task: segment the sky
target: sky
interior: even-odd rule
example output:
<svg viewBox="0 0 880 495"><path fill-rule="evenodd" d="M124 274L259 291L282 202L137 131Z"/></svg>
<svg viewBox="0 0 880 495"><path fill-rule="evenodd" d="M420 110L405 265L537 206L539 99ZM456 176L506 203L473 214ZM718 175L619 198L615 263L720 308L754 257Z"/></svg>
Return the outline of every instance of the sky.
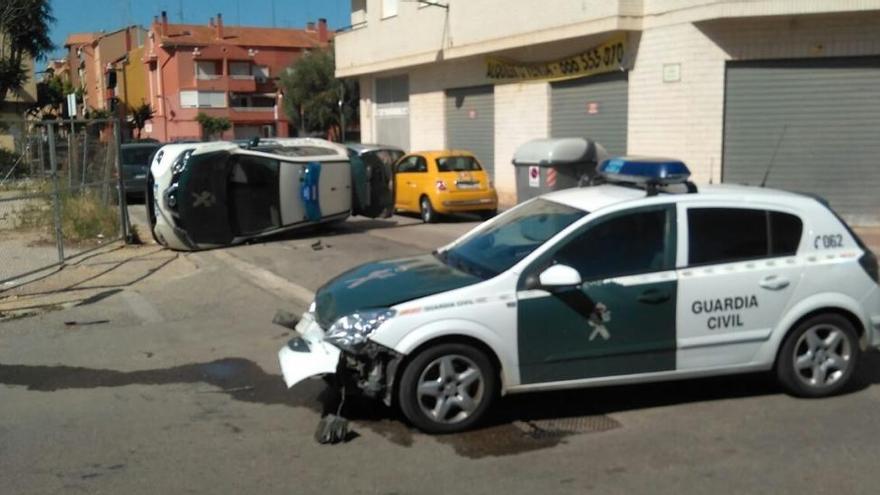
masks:
<svg viewBox="0 0 880 495"><path fill-rule="evenodd" d="M139 24L148 29L154 15L159 15L162 10L167 11L170 23L181 23L181 12L184 23L197 24L207 24L210 17L222 12L225 24L272 27L274 6L275 27L303 28L308 21L326 17L331 30L349 25L350 0L50 0L56 21L52 28L51 37L57 48L49 58L61 58L66 55L63 49L64 41L70 33L83 32L114 31L128 24Z"/></svg>

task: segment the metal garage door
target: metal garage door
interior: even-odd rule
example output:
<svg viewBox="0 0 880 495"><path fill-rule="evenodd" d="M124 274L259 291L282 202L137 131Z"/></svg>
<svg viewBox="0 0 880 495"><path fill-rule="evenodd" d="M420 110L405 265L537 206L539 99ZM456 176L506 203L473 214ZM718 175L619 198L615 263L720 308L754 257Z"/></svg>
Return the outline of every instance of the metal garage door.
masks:
<svg viewBox="0 0 880 495"><path fill-rule="evenodd" d="M486 170L494 179L494 86L481 86L477 87L451 89L446 91L446 133L447 147L453 149L461 149L473 152Z"/></svg>
<svg viewBox="0 0 880 495"><path fill-rule="evenodd" d="M624 155L627 149L628 97L628 72L615 72L566 81L551 83L551 104L550 127L551 137L587 137L601 143L611 155Z"/></svg>
<svg viewBox="0 0 880 495"><path fill-rule="evenodd" d="M880 90L880 57L867 57L753 62L731 62L727 64L724 130L723 181L735 183L760 184L775 153L775 161L767 181L768 187L821 194L849 222L862 225L880 224Z"/></svg>
<svg viewBox="0 0 880 495"><path fill-rule="evenodd" d="M407 75L401 75L392 77L376 78L376 142L380 144L397 146L405 150L409 150L410 143L409 136L409 88Z"/></svg>

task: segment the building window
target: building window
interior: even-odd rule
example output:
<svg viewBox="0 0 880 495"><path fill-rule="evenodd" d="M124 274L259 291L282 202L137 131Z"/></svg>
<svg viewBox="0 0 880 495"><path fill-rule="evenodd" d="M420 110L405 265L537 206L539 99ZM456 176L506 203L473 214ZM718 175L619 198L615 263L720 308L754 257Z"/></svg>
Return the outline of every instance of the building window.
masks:
<svg viewBox="0 0 880 495"><path fill-rule="evenodd" d="M352 27L357 27L367 23L367 0L351 0L351 18L350 20Z"/></svg>
<svg viewBox="0 0 880 495"><path fill-rule="evenodd" d="M228 107L225 92L200 91L190 91L180 91L180 104L182 108L224 108Z"/></svg>
<svg viewBox="0 0 880 495"><path fill-rule="evenodd" d="M251 62L229 62L229 69L230 77L234 79L253 79L254 77L251 72Z"/></svg>
<svg viewBox="0 0 880 495"><path fill-rule="evenodd" d="M398 14L398 10L399 0L382 0L382 17L383 19L395 16Z"/></svg>
<svg viewBox="0 0 880 495"><path fill-rule="evenodd" d="M220 72L217 61L196 61L196 78L201 80L208 79L215 79L219 78Z"/></svg>
<svg viewBox="0 0 880 495"><path fill-rule="evenodd" d="M260 66L254 65L252 68L252 73L255 79L259 82L265 82L269 80L270 74L268 66Z"/></svg>
<svg viewBox="0 0 880 495"><path fill-rule="evenodd" d="M267 111L273 109L276 103L275 95L266 93L246 94L248 93L232 93L230 97L231 106L239 110Z"/></svg>

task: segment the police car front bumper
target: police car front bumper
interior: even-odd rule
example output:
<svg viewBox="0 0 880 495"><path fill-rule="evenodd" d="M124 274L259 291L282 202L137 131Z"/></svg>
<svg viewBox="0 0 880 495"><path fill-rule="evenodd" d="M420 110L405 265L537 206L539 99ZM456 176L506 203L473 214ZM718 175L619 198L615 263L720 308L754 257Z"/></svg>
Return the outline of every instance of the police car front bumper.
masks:
<svg viewBox="0 0 880 495"><path fill-rule="evenodd" d="M340 357L340 350L334 346L323 341L323 332L313 319L312 313L306 313L296 326L297 336L292 339L279 351L278 356L281 369L285 382L288 388L308 378L332 374L336 372Z"/></svg>

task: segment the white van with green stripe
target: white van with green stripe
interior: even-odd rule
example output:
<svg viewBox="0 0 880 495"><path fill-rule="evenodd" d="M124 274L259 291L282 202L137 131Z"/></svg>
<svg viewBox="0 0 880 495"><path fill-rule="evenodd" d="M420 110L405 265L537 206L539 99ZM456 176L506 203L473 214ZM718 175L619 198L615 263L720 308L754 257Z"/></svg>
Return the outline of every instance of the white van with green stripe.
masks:
<svg viewBox="0 0 880 495"><path fill-rule="evenodd" d="M333 375L348 393L355 390L391 403L396 401L409 421L427 432L452 432L469 428L481 419L495 397L502 394L773 370L784 388L797 396L820 397L838 393L848 383L863 351L880 346L880 296L876 258L830 208L814 197L764 188L726 185L692 186L685 164L673 160L626 158L609 159L599 167L606 184L555 192L530 200L481 225L459 239L429 255L367 264L337 276L318 291L315 302L296 328L299 334L278 353L288 387L310 376Z"/></svg>

